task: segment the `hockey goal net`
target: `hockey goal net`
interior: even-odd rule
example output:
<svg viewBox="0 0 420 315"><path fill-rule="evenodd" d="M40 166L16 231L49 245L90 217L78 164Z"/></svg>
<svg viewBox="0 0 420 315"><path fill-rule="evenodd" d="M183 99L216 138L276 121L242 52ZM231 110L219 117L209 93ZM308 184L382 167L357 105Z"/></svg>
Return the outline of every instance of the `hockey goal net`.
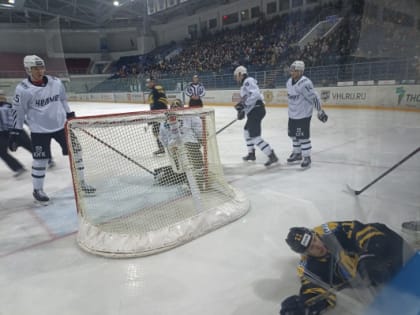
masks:
<svg viewBox="0 0 420 315"><path fill-rule="evenodd" d="M170 111L140 112L75 118L68 121L66 128L73 181L79 220L78 243L82 248L92 253L113 257L127 257L148 255L175 247L237 219L249 210L249 202L242 193L227 183L224 177L216 140L214 111L209 109L183 109ZM165 153L158 155L153 154L159 148L156 136L158 136L165 149ZM95 195L91 194L86 186L96 188Z"/></svg>

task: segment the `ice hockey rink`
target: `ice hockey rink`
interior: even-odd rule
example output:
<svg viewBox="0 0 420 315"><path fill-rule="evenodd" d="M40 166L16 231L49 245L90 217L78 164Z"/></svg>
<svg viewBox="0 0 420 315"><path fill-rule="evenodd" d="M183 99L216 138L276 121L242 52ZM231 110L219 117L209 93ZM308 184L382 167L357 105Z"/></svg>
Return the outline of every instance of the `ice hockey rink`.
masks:
<svg viewBox="0 0 420 315"><path fill-rule="evenodd" d="M12 172L2 163L0 169L0 315L68 315L72 314L131 315L162 315L171 314L194 315L265 315L278 314L281 300L298 292L299 284L296 269L299 257L290 250L284 241L290 226L312 227L327 221L356 219L365 222L383 222L402 234L400 227L402 222L420 218L420 154L416 155L356 198L346 190L347 184L360 189L420 145L420 112L342 109L326 109L330 119L324 125L314 117L312 124L312 167L304 172L297 166L286 166L286 160L291 151L291 143L287 135L287 109L269 107L263 124L263 138L271 144L280 159L281 165L268 169L263 166L266 157L258 150L256 163L244 163L241 158L246 152L242 129L245 121L236 122L218 135L217 140L226 179L234 186L245 192L251 203L251 211L239 220L182 246L153 256L127 259L107 259L84 252L76 243L77 219L68 158L61 156L59 145L53 142L53 153L57 166L47 172L45 190L54 201L50 206L37 207L32 200L32 185L29 171L19 179L12 178ZM72 102L71 107L78 116L141 110L148 108L144 105ZM328 314L363 314L347 297L343 296L338 296L338 306ZM217 130L235 118L235 110L230 107L215 107ZM15 155L30 170L32 156L20 148ZM410 235L400 234L411 242Z"/></svg>

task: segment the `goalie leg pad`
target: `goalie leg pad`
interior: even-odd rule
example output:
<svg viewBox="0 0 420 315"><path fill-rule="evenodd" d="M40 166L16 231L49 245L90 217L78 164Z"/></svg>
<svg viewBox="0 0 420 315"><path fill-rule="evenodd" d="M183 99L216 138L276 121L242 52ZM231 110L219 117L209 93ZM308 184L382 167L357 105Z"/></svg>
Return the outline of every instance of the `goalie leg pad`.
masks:
<svg viewBox="0 0 420 315"><path fill-rule="evenodd" d="M166 166L154 170L155 175L154 176L155 183L158 185L172 185L180 183L184 183L187 182L187 178L184 172L179 174L173 171L171 166Z"/></svg>

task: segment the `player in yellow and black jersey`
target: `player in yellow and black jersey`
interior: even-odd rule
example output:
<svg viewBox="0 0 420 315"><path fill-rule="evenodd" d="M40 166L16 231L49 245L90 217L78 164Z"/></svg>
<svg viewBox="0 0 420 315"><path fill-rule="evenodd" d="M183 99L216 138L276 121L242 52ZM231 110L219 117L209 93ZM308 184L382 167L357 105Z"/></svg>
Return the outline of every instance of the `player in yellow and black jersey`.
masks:
<svg viewBox="0 0 420 315"><path fill-rule="evenodd" d="M344 221L340 222L329 222L311 229L303 227L294 227L290 229L286 241L290 248L301 255L301 260L298 267L298 273L301 280L301 286L299 294L288 297L282 302L280 315L316 315L336 305L336 296L326 289L331 288L337 290L347 287L353 287L357 283L369 286L376 286L386 283L399 271L403 264L403 255L404 241L399 235L383 224L379 223L362 224L358 221Z"/></svg>
<svg viewBox="0 0 420 315"><path fill-rule="evenodd" d="M160 85L156 84L155 79L151 77L146 80L146 85L150 90L149 98L148 98L150 106L150 110L161 110L168 109L168 101L165 92L164 88ZM151 122L153 135L156 137L158 148L159 149L153 153L156 155L163 154L165 151L163 146L158 138L159 134L160 122Z"/></svg>

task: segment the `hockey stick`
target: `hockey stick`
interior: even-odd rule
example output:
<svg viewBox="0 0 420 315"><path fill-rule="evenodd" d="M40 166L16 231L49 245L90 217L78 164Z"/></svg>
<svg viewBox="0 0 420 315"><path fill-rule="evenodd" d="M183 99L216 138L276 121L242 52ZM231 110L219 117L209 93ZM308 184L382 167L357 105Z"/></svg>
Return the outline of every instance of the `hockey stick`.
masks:
<svg viewBox="0 0 420 315"><path fill-rule="evenodd" d="M216 135L220 133L234 123L239 119L236 118L229 123L220 129L216 132Z"/></svg>
<svg viewBox="0 0 420 315"><path fill-rule="evenodd" d="M323 299L327 298L327 296L332 294L344 300L346 300L356 309L350 310L354 314L361 314L361 311L366 307L357 300L343 293L339 292L340 289L344 288L345 284L342 284L335 287L332 287L320 279L319 277L308 270L305 270L303 277L312 283L326 290L326 292L314 298L310 301L310 305L314 305L319 301Z"/></svg>
<svg viewBox="0 0 420 315"><path fill-rule="evenodd" d="M79 128L80 130L94 139L107 147L116 153L120 155L137 166L141 168L151 174L155 176L157 174L156 173L150 170L134 160L125 154L121 152L107 143L91 133L86 130L82 128Z"/></svg>
<svg viewBox="0 0 420 315"><path fill-rule="evenodd" d="M420 147L418 147L418 148L405 157L400 161L394 165L389 169L374 180L370 183L361 189L360 190L356 190L352 188L347 184L347 187L350 192L356 194L354 195L359 195L371 186L377 182L389 173L402 164L410 158L420 151Z"/></svg>

